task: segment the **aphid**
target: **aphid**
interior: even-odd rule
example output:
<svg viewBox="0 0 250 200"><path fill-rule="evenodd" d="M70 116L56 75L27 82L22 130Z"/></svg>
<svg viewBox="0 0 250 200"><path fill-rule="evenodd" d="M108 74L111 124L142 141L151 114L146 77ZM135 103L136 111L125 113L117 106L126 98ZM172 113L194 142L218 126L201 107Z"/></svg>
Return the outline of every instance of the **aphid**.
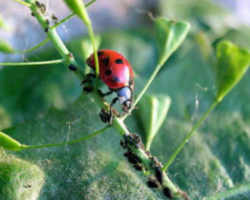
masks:
<svg viewBox="0 0 250 200"><path fill-rule="evenodd" d="M163 173L161 169L162 168L156 167L155 170L155 175L160 184L164 183L163 182Z"/></svg>
<svg viewBox="0 0 250 200"><path fill-rule="evenodd" d="M106 93L102 93L102 96L110 95L111 93L116 92L117 96L112 101L110 105L110 114L113 114L111 109L114 104L119 100L120 104L122 104L122 108L124 112L128 112L131 107L134 87L134 74L131 66L125 57L117 52L112 50L105 49L98 51L98 57L100 69L100 73L99 77L108 87L110 91ZM92 54L86 61L91 68L95 70L95 66L94 55Z"/></svg>
<svg viewBox="0 0 250 200"><path fill-rule="evenodd" d="M52 20L57 21L58 21L58 19L53 13L51 17L52 17Z"/></svg>
<svg viewBox="0 0 250 200"><path fill-rule="evenodd" d="M134 169L138 171L142 171L143 170L143 166L141 164L137 163L138 164L133 165Z"/></svg>
<svg viewBox="0 0 250 200"><path fill-rule="evenodd" d="M163 190L164 195L170 199L174 198L173 197L173 196L169 188L168 187L164 187Z"/></svg>
<svg viewBox="0 0 250 200"><path fill-rule="evenodd" d="M153 188L158 188L159 187L159 183L157 182L158 181L150 177L148 181L147 182L148 187Z"/></svg>

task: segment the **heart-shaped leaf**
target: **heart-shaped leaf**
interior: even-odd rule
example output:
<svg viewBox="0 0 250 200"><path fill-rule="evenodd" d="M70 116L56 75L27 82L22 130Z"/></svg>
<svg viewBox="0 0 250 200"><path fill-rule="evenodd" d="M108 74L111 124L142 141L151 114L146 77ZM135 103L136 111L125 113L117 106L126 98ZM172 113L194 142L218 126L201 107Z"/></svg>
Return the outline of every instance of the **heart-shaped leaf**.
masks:
<svg viewBox="0 0 250 200"><path fill-rule="evenodd" d="M217 101L221 101L228 92L241 80L243 76L246 72L249 66L250 62L250 52L247 50L239 47L229 41L223 41L218 44L217 49L216 55L217 57L217 64L215 70L216 74L217 88L217 94L216 99Z"/></svg>
<svg viewBox="0 0 250 200"><path fill-rule="evenodd" d="M144 137L146 149L149 150L154 138L158 132L164 121L167 115L170 105L171 100L168 96L162 95L145 95L141 100L138 105L138 107L137 114L140 120L145 132L145 137Z"/></svg>
<svg viewBox="0 0 250 200"><path fill-rule="evenodd" d="M156 32L156 36L158 44L159 50L159 63L165 63L165 62L170 55L177 49L184 40L190 28L190 24L186 22L179 21L175 21L160 17L155 19Z"/></svg>

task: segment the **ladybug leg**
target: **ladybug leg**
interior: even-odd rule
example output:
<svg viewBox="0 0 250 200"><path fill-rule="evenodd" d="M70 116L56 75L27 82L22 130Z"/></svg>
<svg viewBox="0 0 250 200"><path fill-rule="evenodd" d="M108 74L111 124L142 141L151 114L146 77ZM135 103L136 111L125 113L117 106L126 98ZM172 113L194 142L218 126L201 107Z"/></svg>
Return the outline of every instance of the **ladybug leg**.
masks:
<svg viewBox="0 0 250 200"><path fill-rule="evenodd" d="M85 85L83 84L88 83L92 82L93 78L97 77L94 75L96 74L90 73L88 74L87 74L85 79L81 82L81 85Z"/></svg>
<svg viewBox="0 0 250 200"><path fill-rule="evenodd" d="M111 119L111 123L112 121L113 116L112 112L112 108L114 105L119 99L118 97L115 97L112 101L110 105L109 112L110 117Z"/></svg>
<svg viewBox="0 0 250 200"><path fill-rule="evenodd" d="M84 86L85 85L85 84L92 83L93 78L97 77L94 75L96 74L89 73L91 74L87 74L86 76L86 80L85 78L81 83L82 87L83 86L85 87L83 87L83 90L87 92L91 92L93 89L93 87L91 85Z"/></svg>
<svg viewBox="0 0 250 200"><path fill-rule="evenodd" d="M113 93L113 91L111 90L105 93L104 93L99 89L98 88L98 92L101 97L104 97L109 95Z"/></svg>

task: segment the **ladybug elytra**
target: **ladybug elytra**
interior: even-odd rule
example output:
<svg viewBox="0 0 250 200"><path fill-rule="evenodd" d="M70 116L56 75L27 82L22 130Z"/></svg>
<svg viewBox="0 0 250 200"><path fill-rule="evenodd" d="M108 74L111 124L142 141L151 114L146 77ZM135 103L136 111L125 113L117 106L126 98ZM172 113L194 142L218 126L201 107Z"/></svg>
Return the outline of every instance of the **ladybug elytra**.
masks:
<svg viewBox="0 0 250 200"><path fill-rule="evenodd" d="M127 59L119 53L115 51L107 49L103 49L98 51L99 68L100 72L99 77L108 87L110 91L102 96L111 94L111 93L116 91L117 97L113 99L110 105L112 107L118 99L122 107L123 111L128 112L131 107L134 87L134 74L131 66ZM95 64L94 55L92 54L86 61L89 66L95 71Z"/></svg>

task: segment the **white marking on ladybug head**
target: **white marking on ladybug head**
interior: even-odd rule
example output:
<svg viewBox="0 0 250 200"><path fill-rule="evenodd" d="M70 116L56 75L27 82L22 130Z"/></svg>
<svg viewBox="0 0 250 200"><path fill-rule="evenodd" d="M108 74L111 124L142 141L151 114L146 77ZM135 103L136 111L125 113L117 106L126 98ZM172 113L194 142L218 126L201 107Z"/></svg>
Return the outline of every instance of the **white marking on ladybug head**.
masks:
<svg viewBox="0 0 250 200"><path fill-rule="evenodd" d="M125 102L129 100L130 101L132 96L131 91L129 87L124 87L120 89L117 91L117 93L119 100L120 104L124 104Z"/></svg>

